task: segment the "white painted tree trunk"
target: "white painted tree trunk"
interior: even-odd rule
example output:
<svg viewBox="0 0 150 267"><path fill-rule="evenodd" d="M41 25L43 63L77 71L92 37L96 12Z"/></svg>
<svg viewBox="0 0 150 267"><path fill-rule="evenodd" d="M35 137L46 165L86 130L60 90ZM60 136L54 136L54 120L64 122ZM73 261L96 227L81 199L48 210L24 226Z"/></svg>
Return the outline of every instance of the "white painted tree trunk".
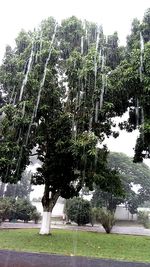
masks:
<svg viewBox="0 0 150 267"><path fill-rule="evenodd" d="M40 231L40 234L43 235L50 234L51 226L51 212L44 211L43 214L42 223Z"/></svg>

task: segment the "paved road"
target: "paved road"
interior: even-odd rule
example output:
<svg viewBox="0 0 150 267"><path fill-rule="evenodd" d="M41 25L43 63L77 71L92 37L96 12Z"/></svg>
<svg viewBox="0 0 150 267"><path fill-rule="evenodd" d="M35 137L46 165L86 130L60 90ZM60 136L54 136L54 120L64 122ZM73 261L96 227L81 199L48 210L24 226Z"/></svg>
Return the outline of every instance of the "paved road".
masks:
<svg viewBox="0 0 150 267"><path fill-rule="evenodd" d="M146 267L150 267L150 263L146 264L142 263L135 263L119 261L105 260L96 259L92 259L81 257L72 257L66 256L52 255L33 253L24 253L20 252L8 251L1 250L0 253L0 267Z"/></svg>

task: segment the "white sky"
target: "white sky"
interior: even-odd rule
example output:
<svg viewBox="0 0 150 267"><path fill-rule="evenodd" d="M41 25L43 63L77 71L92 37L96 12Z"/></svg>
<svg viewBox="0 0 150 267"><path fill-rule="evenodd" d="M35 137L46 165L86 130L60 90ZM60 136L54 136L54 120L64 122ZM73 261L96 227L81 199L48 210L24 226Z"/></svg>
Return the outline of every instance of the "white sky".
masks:
<svg viewBox="0 0 150 267"><path fill-rule="evenodd" d="M150 6L150 0L93 0L91 1L85 0L22 0L1 0L0 3L0 58L2 58L6 44L12 44L18 32L23 28L27 30L37 27L41 20L46 18L50 16L54 16L59 21L64 18L74 15L82 19L85 19L96 22L103 25L105 34L109 34L118 31L120 37L121 43L125 43L125 39L130 30L131 21L135 17L142 18L145 10Z"/></svg>
<svg viewBox="0 0 150 267"><path fill-rule="evenodd" d="M139 134L139 131L137 130L134 131L129 133L130 132L126 132L126 130L120 130L119 127L117 127L112 130L119 131L119 137L117 138L112 137L112 136L106 139L106 140L103 142L107 144L109 150L112 151L118 152L122 152L126 154L131 157L135 156L134 155L134 149L136 142L136 140ZM114 120L114 121L116 124L116 125L120 122L126 121L128 118L128 112L127 112L121 117L116 117Z"/></svg>

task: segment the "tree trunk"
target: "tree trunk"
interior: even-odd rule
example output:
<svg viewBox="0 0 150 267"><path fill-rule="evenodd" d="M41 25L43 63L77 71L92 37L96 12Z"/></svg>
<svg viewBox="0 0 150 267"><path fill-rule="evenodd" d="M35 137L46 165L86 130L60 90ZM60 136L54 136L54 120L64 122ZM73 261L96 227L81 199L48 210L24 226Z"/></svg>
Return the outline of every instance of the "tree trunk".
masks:
<svg viewBox="0 0 150 267"><path fill-rule="evenodd" d="M1 182L0 189L0 197L4 197L5 185L5 183Z"/></svg>
<svg viewBox="0 0 150 267"><path fill-rule="evenodd" d="M51 212L45 211L43 211L42 223L41 227L40 232L41 235L45 235L50 234L50 232L51 228L50 230L51 222Z"/></svg>
<svg viewBox="0 0 150 267"><path fill-rule="evenodd" d="M49 186L45 185L45 187L44 194L42 199L43 211L42 226L41 224L40 234L42 235L46 235L50 234L51 230L51 216L53 208L55 205L60 194L57 192L53 193L49 192Z"/></svg>

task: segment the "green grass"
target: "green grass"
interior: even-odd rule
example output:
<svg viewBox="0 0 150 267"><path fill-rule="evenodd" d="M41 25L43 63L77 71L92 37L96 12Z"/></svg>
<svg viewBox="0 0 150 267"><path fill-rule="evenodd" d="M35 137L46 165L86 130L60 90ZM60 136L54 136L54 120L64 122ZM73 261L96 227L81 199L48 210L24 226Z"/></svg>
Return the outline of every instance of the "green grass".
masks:
<svg viewBox="0 0 150 267"><path fill-rule="evenodd" d="M0 249L16 250L17 251L43 252L56 254L73 255L77 255L90 257L105 258L134 261L150 262L150 237L131 236L123 235L110 234L110 235L99 233L94 233L77 231L59 230L53 230L51 236L41 236L38 234L38 230L34 229L31 230L27 229L19 230L0 230Z"/></svg>

